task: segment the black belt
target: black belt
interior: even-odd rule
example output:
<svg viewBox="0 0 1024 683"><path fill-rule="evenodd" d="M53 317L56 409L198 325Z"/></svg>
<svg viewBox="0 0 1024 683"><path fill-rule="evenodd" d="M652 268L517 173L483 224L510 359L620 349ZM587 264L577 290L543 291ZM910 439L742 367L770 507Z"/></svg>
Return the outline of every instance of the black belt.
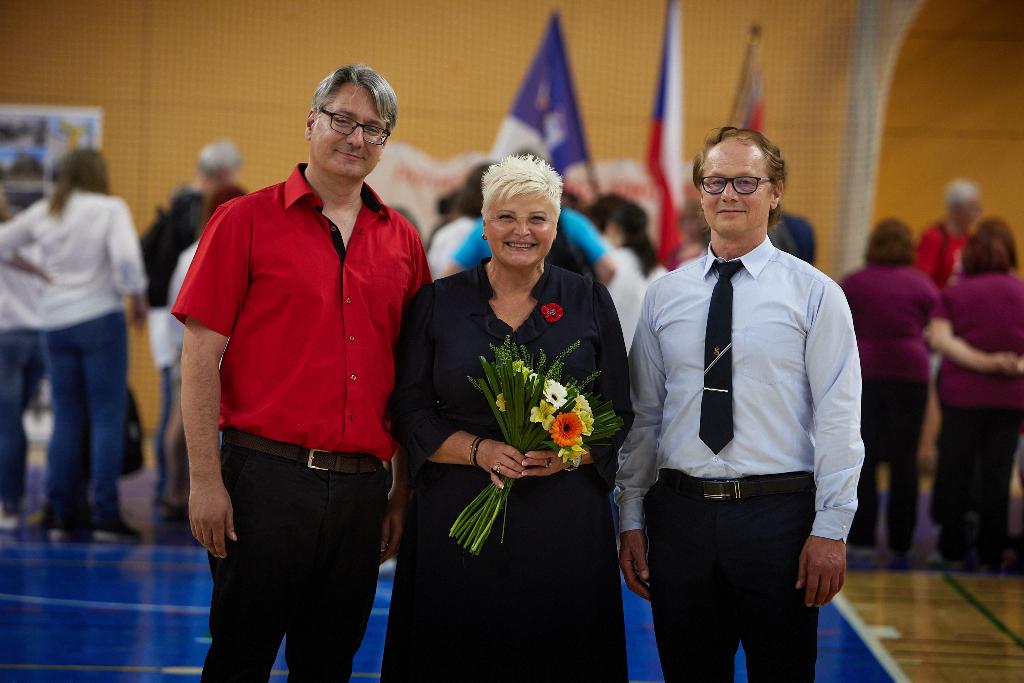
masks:
<svg viewBox="0 0 1024 683"><path fill-rule="evenodd" d="M766 495L811 491L815 489L813 476L806 472L796 472L772 475L762 475L729 480L695 478L673 469L660 469L658 481L679 492L716 500L737 500Z"/></svg>
<svg viewBox="0 0 1024 683"><path fill-rule="evenodd" d="M323 470L346 474L375 473L385 468L385 463L373 455L362 453L332 452L319 449L312 449L301 446L273 440L249 433L229 429L223 431L223 439L225 443L300 462L310 469Z"/></svg>

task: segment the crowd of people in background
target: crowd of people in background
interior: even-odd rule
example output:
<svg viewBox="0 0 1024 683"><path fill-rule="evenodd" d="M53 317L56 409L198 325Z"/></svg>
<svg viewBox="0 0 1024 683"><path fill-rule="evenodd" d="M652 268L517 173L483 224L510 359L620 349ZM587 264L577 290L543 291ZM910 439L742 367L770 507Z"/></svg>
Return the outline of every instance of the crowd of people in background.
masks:
<svg viewBox="0 0 1024 683"><path fill-rule="evenodd" d="M140 241L126 203L110 193L104 158L93 150L74 150L61 165L55 194L12 217L0 201L0 299L0 530L15 530L23 522L27 444L21 417L45 374L50 383L55 427L47 449L46 488L48 537L61 540L76 526L88 527L96 540L138 539L138 533L121 518L117 491L127 391L127 342L124 300L129 300L129 319L141 328L147 321L149 346L159 378L159 416L152 434L157 473L154 496L160 517L171 522L188 520L188 469L179 397L182 326L169 314L207 221L220 205L244 194L237 180L243 157L233 143L221 139L201 149L193 181L177 189ZM924 228L915 246L911 228L898 219L880 220L869 237L864 265L841 282L853 314L863 374L862 432L867 453L858 488L860 504L849 538L851 564L873 565L880 555L875 539L880 507L878 465L888 463L885 559L894 567L908 567L918 519L921 454L937 453L937 462L922 465L935 473L930 515L941 531L933 565L949 567L977 566L996 571L1016 560L1006 525L1012 473L1024 406L1024 286L1018 278L1014 235L1005 221L982 217L980 187L960 178L946 186L944 218ZM626 349L630 349L647 286L666 273L708 252L709 232L698 201L688 198L679 211L680 248L664 263L658 262L645 209L628 198L605 194L577 210L564 205L547 262L590 276L607 287L619 316ZM481 223L482 180L487 164L469 170L464 185L446 198L445 220L423 240L434 280L472 267L491 254ZM814 231L807 219L786 212L768 235L775 247L814 264Z"/></svg>

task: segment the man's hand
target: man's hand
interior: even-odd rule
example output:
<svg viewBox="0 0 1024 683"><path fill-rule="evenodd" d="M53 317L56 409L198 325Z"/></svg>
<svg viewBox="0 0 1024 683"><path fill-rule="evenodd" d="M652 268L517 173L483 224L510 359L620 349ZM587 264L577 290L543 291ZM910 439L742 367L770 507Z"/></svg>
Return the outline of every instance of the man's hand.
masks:
<svg viewBox="0 0 1024 683"><path fill-rule="evenodd" d="M839 593L845 581L846 557L846 542L810 535L805 543L799 558L798 579L796 583L796 589L806 588L805 595L805 606L810 607L820 607L829 603L835 595Z"/></svg>
<svg viewBox="0 0 1024 683"><path fill-rule="evenodd" d="M131 307L131 320L137 330L141 330L145 326L147 319L149 309L147 296L145 292L141 292L130 295Z"/></svg>
<svg viewBox="0 0 1024 683"><path fill-rule="evenodd" d="M223 559L227 557L225 534L231 541L237 541L233 523L233 510L230 498L219 476L217 481L202 484L192 483L189 498L189 517L192 534L200 544L216 557Z"/></svg>
<svg viewBox="0 0 1024 683"><path fill-rule="evenodd" d="M379 562L382 563L396 556L399 550L401 539L403 534L408 505L412 495L408 466L408 455L404 448L398 448L394 453L391 461L392 487L389 493L387 506L384 513L381 529Z"/></svg>
<svg viewBox="0 0 1024 683"><path fill-rule="evenodd" d="M389 498L382 522L379 563L382 563L396 556L399 550L401 539L403 534L408 504L411 497L411 492L408 485L394 487Z"/></svg>
<svg viewBox="0 0 1024 683"><path fill-rule="evenodd" d="M644 530L631 530L620 533L620 551L619 564L627 585L632 592L649 601L650 597L649 582L650 577L647 562L647 542Z"/></svg>

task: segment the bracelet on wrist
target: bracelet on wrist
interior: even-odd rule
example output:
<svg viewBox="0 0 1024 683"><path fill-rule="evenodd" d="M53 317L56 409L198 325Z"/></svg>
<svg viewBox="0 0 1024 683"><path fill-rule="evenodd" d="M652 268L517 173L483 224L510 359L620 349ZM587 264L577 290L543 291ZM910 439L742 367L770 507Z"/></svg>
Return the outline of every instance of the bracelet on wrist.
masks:
<svg viewBox="0 0 1024 683"><path fill-rule="evenodd" d="M479 446L482 441L484 441L484 437L479 437L479 436L474 439L471 446L469 459L472 466L477 466L477 458Z"/></svg>
<svg viewBox="0 0 1024 683"><path fill-rule="evenodd" d="M563 469L568 472L574 471L579 468L582 462L582 456L577 456L572 458L567 461L566 465Z"/></svg>

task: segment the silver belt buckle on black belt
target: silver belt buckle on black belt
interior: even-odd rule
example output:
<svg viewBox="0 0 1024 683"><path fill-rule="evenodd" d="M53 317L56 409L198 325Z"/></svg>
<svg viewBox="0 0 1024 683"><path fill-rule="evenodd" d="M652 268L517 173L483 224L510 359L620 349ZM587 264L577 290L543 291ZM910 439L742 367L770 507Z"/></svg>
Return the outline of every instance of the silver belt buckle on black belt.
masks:
<svg viewBox="0 0 1024 683"><path fill-rule="evenodd" d="M734 499L738 500L742 498L740 482L735 480L729 481L702 481L703 497L707 499L722 500Z"/></svg>
<svg viewBox="0 0 1024 683"><path fill-rule="evenodd" d="M319 449L309 449L307 461L307 467L311 469L318 470L328 471L330 469L327 467L322 467L313 463L317 453L328 453L330 452L325 450Z"/></svg>

